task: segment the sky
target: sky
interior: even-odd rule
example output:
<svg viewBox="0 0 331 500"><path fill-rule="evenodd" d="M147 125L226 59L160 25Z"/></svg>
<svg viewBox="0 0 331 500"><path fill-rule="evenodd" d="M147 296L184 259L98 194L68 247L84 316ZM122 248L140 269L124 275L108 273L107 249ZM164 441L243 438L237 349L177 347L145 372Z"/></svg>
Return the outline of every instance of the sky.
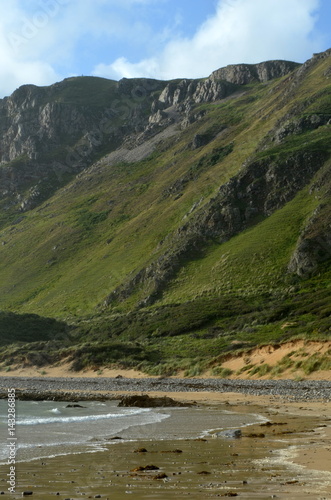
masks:
<svg viewBox="0 0 331 500"><path fill-rule="evenodd" d="M331 47L331 0L9 0L0 0L0 98L10 94L22 84L48 85L72 76L96 76L118 80L124 77L148 77L166 80L176 78L197 78L206 77L213 71L229 64L262 62L266 60L281 59L303 62L311 57L313 53L323 51Z"/></svg>

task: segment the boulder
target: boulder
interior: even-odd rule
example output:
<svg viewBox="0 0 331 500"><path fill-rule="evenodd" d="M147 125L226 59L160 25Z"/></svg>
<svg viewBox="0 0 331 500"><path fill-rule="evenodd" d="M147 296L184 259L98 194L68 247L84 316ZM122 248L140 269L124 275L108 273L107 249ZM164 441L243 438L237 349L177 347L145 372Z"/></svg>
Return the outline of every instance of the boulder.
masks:
<svg viewBox="0 0 331 500"><path fill-rule="evenodd" d="M176 401L171 398L166 396L160 397L150 397L147 395L128 395L123 397L120 401L118 405L120 407L138 407L142 408L161 407L182 407L191 406L191 403L184 403Z"/></svg>
<svg viewBox="0 0 331 500"><path fill-rule="evenodd" d="M241 437L242 435L242 431L239 429L233 430L229 429L231 430L227 430L219 432L213 435L213 436L218 437L222 437L226 438L237 439Z"/></svg>

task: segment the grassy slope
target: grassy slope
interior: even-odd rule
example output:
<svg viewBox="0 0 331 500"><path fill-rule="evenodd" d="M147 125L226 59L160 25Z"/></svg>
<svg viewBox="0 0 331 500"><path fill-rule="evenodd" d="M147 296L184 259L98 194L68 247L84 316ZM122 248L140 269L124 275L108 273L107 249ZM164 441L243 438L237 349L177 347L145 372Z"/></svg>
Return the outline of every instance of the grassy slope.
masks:
<svg viewBox="0 0 331 500"><path fill-rule="evenodd" d="M0 238L7 243L1 249L1 271L7 286L2 287L0 303L2 307L53 315L79 314L91 310L128 274L146 263L146 257L153 253L157 244L173 229L181 223L183 217L195 202L204 197L206 201L215 188L234 174L247 154L252 152L270 124L265 124L263 129L260 120L255 121L254 136L247 127L248 120L239 119L237 115L247 111L247 107L252 106L253 113L257 104L246 103L240 98L218 106L212 106L209 114L202 125L193 125L194 129L183 133L180 141L163 153L153 155L150 159L134 164L123 164L106 168L95 179L87 175L67 189L58 192L45 207L28 213L25 219L14 227L4 231ZM234 151L219 164L210 169L186 187L182 197L177 200L163 197L164 190L184 174L201 158L217 146L225 146L231 143L236 140ZM222 128L225 122L230 126L223 136L201 150L193 152L186 148L194 130L199 131L211 126ZM257 87L256 94L267 93L269 89ZM231 125L239 120L238 126Z"/></svg>
<svg viewBox="0 0 331 500"><path fill-rule="evenodd" d="M246 87L246 94L220 103L200 106L208 111L205 118L180 134L178 141L169 144L146 160L133 164L120 164L112 167L102 162L98 175L85 174L68 188L61 190L44 206L27 214L22 222L3 231L0 238L7 243L0 247L0 272L2 277L0 289L0 308L24 312L31 312L58 317L82 316L95 313L95 307L130 273L139 270L160 252L158 244L171 231L180 226L193 204L203 198L202 206L220 185L236 174L244 161L253 154L260 142L280 118L309 98L312 102L304 110L305 114L329 112L331 107L330 93L322 74L328 66L327 61L321 61L297 90L295 97L282 105L284 80ZM176 368L187 368L191 365L193 352L195 371L199 371L213 358L230 349L233 342L248 346L305 335L312 338L327 336L329 311L328 288L329 267L326 263L318 276L298 285L285 271L299 235L309 217L320 201L305 188L296 198L270 217L224 244L210 247L203 258L187 263L169 286L158 304L140 313L132 311L133 299L111 315L91 317L77 325L80 337L90 342L89 346L76 354L77 367L92 363L120 362L124 366L140 363L150 371L156 360L162 360L158 371L165 373ZM217 147L225 147L233 143L233 151L219 163L202 172L182 189L180 198L165 196L165 190ZM312 150L328 147L329 132L326 126L315 131L289 138L285 143L259 155L279 155L304 147ZM194 133L216 132L226 125L226 130L204 148L193 151L187 148ZM115 338L124 343L121 349L114 348ZM292 326L282 328L289 318ZM139 349L130 349L139 342Z"/></svg>

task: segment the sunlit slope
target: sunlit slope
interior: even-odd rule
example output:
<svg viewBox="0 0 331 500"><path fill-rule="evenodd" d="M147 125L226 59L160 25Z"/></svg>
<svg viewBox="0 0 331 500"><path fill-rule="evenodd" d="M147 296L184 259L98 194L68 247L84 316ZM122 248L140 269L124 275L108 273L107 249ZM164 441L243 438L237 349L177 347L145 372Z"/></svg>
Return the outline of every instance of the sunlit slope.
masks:
<svg viewBox="0 0 331 500"><path fill-rule="evenodd" d="M88 168L39 207L24 214L0 233L0 308L21 312L32 312L45 316L62 317L91 314L101 310L108 295L167 252L171 252L176 242L173 236L185 224L204 211L221 186L237 175L250 163L285 158L302 150L327 160L329 154L331 129L327 122L305 128L286 127L287 122L299 121L306 117L331 114L330 79L325 75L330 65L329 57L319 61L298 75L298 71L279 80L242 86L236 93L221 101L196 105L196 113L203 112L200 119L183 130L178 126L175 134L161 140L155 151L144 159L136 162L113 162L106 156ZM311 191L310 187L318 173L312 173L308 185L293 192L292 200L269 216L252 220L251 226L224 242L216 241L204 242L197 255L187 255L181 263L180 268L169 280L154 305L186 301L207 294L216 295L236 292L238 296L257 295L264 292L283 293L292 285L287 267L299 237L307 221L324 197L328 201L325 193ZM141 283L125 300L117 301L109 312L131 311L146 295L145 284ZM197 135L211 137L205 146L193 148L192 143ZM291 183L291 171L286 182Z"/></svg>

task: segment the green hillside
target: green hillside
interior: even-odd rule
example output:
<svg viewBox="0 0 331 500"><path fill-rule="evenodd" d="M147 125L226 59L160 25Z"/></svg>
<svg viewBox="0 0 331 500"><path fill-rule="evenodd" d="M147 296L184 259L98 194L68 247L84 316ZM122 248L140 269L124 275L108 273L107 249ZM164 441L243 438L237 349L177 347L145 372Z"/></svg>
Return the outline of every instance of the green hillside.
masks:
<svg viewBox="0 0 331 500"><path fill-rule="evenodd" d="M5 318L1 344L14 344L2 349L1 360L22 361L27 352L47 352L48 361L72 360L76 369L107 365L134 366L152 373L172 373L183 369L192 375L214 365L219 357L234 350L297 338L329 340L331 303L329 299L331 251L330 211L331 125L331 55L329 51L319 55L280 78L240 85L224 82L225 97L214 101L191 102L188 112L173 104L167 108L161 103L171 120L154 123L149 119L151 103L161 97L167 82L128 80L118 84L107 80L87 78L69 79L51 89L41 88L40 106L57 103L81 110L97 123L104 119L106 109L110 109L108 129L77 171L72 170L53 185L47 169L50 161L66 162L61 142L41 153L39 164L29 163L29 169L42 167L50 187L29 209L21 210L4 196L0 217L3 226L0 232L0 307ZM83 130L69 140L73 153L87 133ZM32 313L45 323L45 335L27 319ZM70 332L64 345L51 341L59 331ZM23 328L7 323L13 313L21 315ZM11 169L15 160L0 165L0 170ZM114 114L114 106L124 112ZM24 191L32 189L28 180Z"/></svg>

